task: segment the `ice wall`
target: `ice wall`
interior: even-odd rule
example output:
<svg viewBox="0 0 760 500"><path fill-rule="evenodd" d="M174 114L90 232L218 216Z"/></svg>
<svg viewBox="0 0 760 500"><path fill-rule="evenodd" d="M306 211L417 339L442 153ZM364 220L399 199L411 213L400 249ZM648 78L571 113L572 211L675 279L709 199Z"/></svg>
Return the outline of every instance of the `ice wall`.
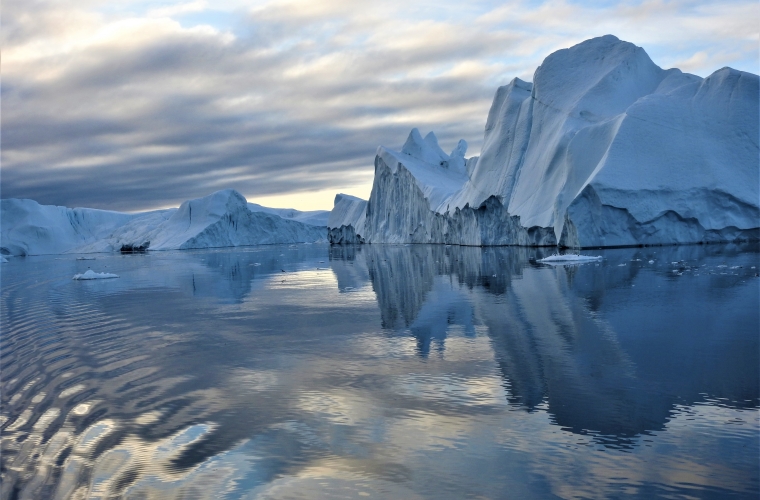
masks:
<svg viewBox="0 0 760 500"><path fill-rule="evenodd" d="M531 84L517 79L497 91L487 119L481 157L464 160L466 145L462 140L451 155L445 155L431 132L424 140L415 128L399 153L380 147L375 158L375 180L362 225L352 225L368 243L453 243L467 245L558 245L572 247L595 247L747 240L760 240L758 117L758 76L724 67L705 79L673 69L663 70L654 64L642 48L608 35L550 54L537 70Z"/></svg>
<svg viewBox="0 0 760 500"><path fill-rule="evenodd" d="M334 207L330 214L327 224L328 230L328 239L332 242L338 244L349 244L364 243L363 232L367 202L359 198L344 194L337 194L334 203Z"/></svg>

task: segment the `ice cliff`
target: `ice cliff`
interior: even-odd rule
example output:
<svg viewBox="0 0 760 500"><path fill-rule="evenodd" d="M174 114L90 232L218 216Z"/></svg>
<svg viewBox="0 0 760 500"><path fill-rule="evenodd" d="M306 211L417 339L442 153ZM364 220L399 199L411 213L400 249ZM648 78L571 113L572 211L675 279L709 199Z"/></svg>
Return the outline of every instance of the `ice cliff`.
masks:
<svg viewBox="0 0 760 500"><path fill-rule="evenodd" d="M371 195L362 212L359 208L363 201L339 195L328 223L329 239L335 243L444 243L470 245L556 245L570 247L602 247L746 240L760 240L759 173L758 76L726 67L703 79L676 69L664 70L654 64L642 48L608 35L550 54L535 72L532 84L518 79L498 89L487 118L481 156L465 159L467 144L463 141L447 156L432 132L424 138L414 129L399 153L380 146L375 157L375 176Z"/></svg>
<svg viewBox="0 0 760 500"><path fill-rule="evenodd" d="M314 221L324 217L324 213L291 211L284 209L271 209L248 203L242 195L233 190L223 190L202 198L186 201L179 208L132 214L82 208L71 208L41 205L32 200L8 199L0 200L0 253L7 255L26 255L120 251L125 250L161 250L220 247L266 244L314 242L326 240L326 227L300 222L298 218ZM284 212L285 217L278 215L278 211Z"/></svg>

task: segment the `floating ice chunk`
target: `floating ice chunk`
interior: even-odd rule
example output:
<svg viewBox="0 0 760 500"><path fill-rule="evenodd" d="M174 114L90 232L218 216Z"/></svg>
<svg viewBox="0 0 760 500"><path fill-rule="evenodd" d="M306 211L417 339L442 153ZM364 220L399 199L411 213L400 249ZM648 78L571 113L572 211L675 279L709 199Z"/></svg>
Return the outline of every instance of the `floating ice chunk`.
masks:
<svg viewBox="0 0 760 500"><path fill-rule="evenodd" d="M0 257L0 263L8 263L9 261L4 257Z"/></svg>
<svg viewBox="0 0 760 500"><path fill-rule="evenodd" d="M100 279L119 278L119 276L115 274L107 273L97 273L91 270L89 270L82 274L78 274L74 275L72 279L77 280L91 280Z"/></svg>
<svg viewBox="0 0 760 500"><path fill-rule="evenodd" d="M551 256L538 260L538 262L549 263L564 263L585 262L598 261L602 260L602 256L591 256L571 254L561 255L556 254Z"/></svg>
<svg viewBox="0 0 760 500"><path fill-rule="evenodd" d="M656 261L652 260L649 260L648 263L650 264L652 264Z"/></svg>

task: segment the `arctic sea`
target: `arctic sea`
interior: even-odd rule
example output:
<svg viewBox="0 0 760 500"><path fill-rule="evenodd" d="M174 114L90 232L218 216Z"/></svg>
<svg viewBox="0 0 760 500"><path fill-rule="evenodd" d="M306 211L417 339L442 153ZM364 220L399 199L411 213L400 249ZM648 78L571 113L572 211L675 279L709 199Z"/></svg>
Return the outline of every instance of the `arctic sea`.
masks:
<svg viewBox="0 0 760 500"><path fill-rule="evenodd" d="M760 493L760 345L760 254L757 246L688 246L585 251L604 260L581 265L553 266L536 262L548 249L368 245L360 247L297 245L210 250L11 258L2 265L1 352L2 498L296 499L345 498L453 499L474 498L757 498ZM73 281L72 276L89 270L119 274L115 280Z"/></svg>

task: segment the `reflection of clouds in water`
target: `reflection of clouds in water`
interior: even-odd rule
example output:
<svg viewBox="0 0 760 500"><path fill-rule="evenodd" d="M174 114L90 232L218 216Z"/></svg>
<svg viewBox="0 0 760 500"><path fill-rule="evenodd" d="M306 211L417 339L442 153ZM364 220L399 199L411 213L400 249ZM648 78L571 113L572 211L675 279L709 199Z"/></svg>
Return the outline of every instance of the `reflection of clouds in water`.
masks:
<svg viewBox="0 0 760 500"><path fill-rule="evenodd" d="M334 424L354 426L360 425L373 417L371 409L372 405L363 397L354 392L347 391L319 392L301 392L296 403L298 409L320 419L324 419Z"/></svg>
<svg viewBox="0 0 760 500"><path fill-rule="evenodd" d="M264 391L271 390L277 387L279 379L276 371L255 371L242 368L237 368L232 371L229 382L231 386L243 391Z"/></svg>
<svg viewBox="0 0 760 500"><path fill-rule="evenodd" d="M417 457L431 451L439 452L448 449L460 448L480 422L465 415L444 415L422 410L413 410L405 413L403 417L394 419L390 424L387 434L389 447L395 450L398 455L411 465Z"/></svg>
<svg viewBox="0 0 760 500"><path fill-rule="evenodd" d="M277 479L257 493L255 498L263 500L306 498L313 500L347 498L392 498L414 500L425 498L397 481L377 479L377 469L388 468L387 464L374 463L369 460L350 460L328 460L324 463L317 463L301 471L296 475ZM368 470L373 473L367 475Z"/></svg>
<svg viewBox="0 0 760 500"><path fill-rule="evenodd" d="M246 300L246 304L255 305L270 304L284 306L296 306L306 308L316 312L320 309L334 309L341 310L360 303L373 304L377 301L370 287L348 288L339 288L336 276L329 270L303 270L270 275L263 279L259 285L267 296L256 295Z"/></svg>
<svg viewBox="0 0 760 500"><path fill-rule="evenodd" d="M728 440L742 439L745 445L757 447L758 437L756 431L748 427L741 437L724 431L726 423L738 418L751 419L758 423L758 412L699 405L678 409L664 430L639 436L636 440L636 448L629 450L615 450L603 447L588 436L559 431L557 427L549 425L544 414L513 414L509 426L502 426L497 438L501 446L526 452L524 457L534 472L549 468L559 473L546 475L553 492L560 497L609 498L618 495L621 488L627 488L632 495L642 495L644 484L654 485L650 495L700 496L699 486L726 492L736 490L748 494L757 489L757 477L753 479L751 471L738 467L732 456L722 453L715 455L715 451L724 447ZM703 462L705 456L711 456L711 465Z"/></svg>
<svg viewBox="0 0 760 500"><path fill-rule="evenodd" d="M464 327L459 327L453 324L448 330L449 335L446 341L446 347L443 357L446 361L455 362L480 361L488 361L493 362L494 358L494 354L491 339L487 336L488 328L481 325L476 325L473 329L476 336L472 337L464 337L465 332Z"/></svg>
<svg viewBox="0 0 760 500"><path fill-rule="evenodd" d="M372 334L361 334L348 339L348 344L353 352L358 353L365 356L390 358L407 357L412 357L416 355L416 345L413 338L407 336L401 337L383 338L372 332Z"/></svg>
<svg viewBox="0 0 760 500"><path fill-rule="evenodd" d="M435 375L423 374L411 374L398 378L395 387L395 392L401 395L451 404L465 406L495 405L500 406L506 404L501 378L496 377L474 376L464 377L448 374Z"/></svg>
<svg viewBox="0 0 760 500"><path fill-rule="evenodd" d="M187 255L206 266L209 279L236 281L194 295L181 267L171 279L183 292L146 287L102 294L54 295L33 313L54 309L61 327L58 343L40 357L47 360L67 351L77 355L49 372L16 370L3 383L4 418L3 449L13 475L5 484L23 484L24 495L56 490L58 496L170 498L279 498L347 495L353 497L460 497L471 493L493 498L563 496L610 497L624 490L638 496L647 491L699 496L701 486L755 492L758 484L741 449L758 450L756 399L738 404L735 396L757 395L750 382L714 368L724 343L704 343L704 336L673 333L666 337L624 330L624 311L643 306L652 315L650 291L663 284L685 294L663 270L617 269L615 257L599 268L553 269L530 264L530 250L423 247L363 248L350 254L350 263L331 255L332 272L307 268L296 259L283 274L278 250L255 254ZM726 403L691 404L706 397L678 391L688 375L653 370L639 350L651 350L654 344L663 363L703 359L693 345L719 349L700 369L717 380L688 382L710 389L721 382ZM754 298L736 283L714 304L745 307ZM235 274L251 259L268 265L269 274ZM666 312L677 317L684 309L680 305ZM75 319L66 316L71 304L77 306ZM731 357L740 367L750 358ZM127 315L139 305L141 316Z"/></svg>

